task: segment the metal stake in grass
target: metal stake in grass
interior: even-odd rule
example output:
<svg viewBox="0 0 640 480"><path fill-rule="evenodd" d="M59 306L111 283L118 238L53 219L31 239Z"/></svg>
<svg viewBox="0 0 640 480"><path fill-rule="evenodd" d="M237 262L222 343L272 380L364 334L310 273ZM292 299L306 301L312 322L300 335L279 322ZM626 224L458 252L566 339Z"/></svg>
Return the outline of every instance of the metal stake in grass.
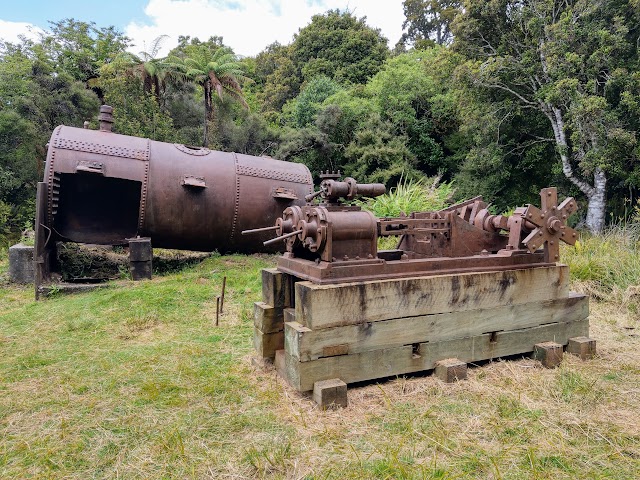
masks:
<svg viewBox="0 0 640 480"><path fill-rule="evenodd" d="M223 313L224 301L225 295L226 283L227 277L225 276L224 275L223 279L221 296L220 303L220 311L221 315Z"/></svg>
<svg viewBox="0 0 640 480"><path fill-rule="evenodd" d="M216 317L215 326L219 326L219 322L220 306L221 302L219 301L221 300L220 296L217 296L216 299Z"/></svg>

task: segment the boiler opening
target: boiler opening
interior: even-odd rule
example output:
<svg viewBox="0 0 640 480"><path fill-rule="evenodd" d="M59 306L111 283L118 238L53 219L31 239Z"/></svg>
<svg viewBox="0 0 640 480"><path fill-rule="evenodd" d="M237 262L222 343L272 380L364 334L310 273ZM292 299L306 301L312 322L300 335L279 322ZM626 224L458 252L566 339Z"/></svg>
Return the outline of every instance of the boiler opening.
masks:
<svg viewBox="0 0 640 480"><path fill-rule="evenodd" d="M60 182L59 205L54 220L54 229L65 239L81 243L108 244L125 244L127 238L135 237L137 232L141 193L141 182L116 178L111 178L89 173L79 173L75 174L60 174Z"/></svg>

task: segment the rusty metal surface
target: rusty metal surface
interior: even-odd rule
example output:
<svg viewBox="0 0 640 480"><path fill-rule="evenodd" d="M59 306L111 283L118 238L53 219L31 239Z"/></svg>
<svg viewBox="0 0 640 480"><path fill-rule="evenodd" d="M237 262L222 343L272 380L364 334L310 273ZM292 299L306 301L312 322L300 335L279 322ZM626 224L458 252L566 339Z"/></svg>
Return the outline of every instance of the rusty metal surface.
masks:
<svg viewBox="0 0 640 480"><path fill-rule="evenodd" d="M58 126L50 139L44 178L47 193L45 205L37 205L40 210L45 210L41 224L35 227L51 230L50 243L57 240L102 244L127 244L127 239L139 236L150 237L155 247L208 251L212 250L245 252L276 251L284 246L279 244L264 248L261 242L271 237L268 231L249 238L240 236L240 231L274 223L287 207L304 205L304 197L313 191L312 177L307 167L301 164L160 142L112 133L113 119L110 106L101 106L99 130Z"/></svg>
<svg viewBox="0 0 640 480"><path fill-rule="evenodd" d="M341 202L352 200L359 196L375 196L384 192L384 188L376 184L359 186L351 177L339 182L336 174L326 173L319 190L306 198L310 202L319 198L321 203L286 209L273 228L277 237L266 243L285 241L287 252L278 259L278 269L295 277L321 284L428 275L527 268L552 265L559 260L559 241L574 244L576 232L565 224L569 216L578 208L572 197L557 205L557 193L555 187L541 190L541 210L531 205L518 208L509 216L491 214L488 206L480 196L436 212L415 212L395 218L376 219L371 213ZM397 250L377 251L377 236L400 236Z"/></svg>

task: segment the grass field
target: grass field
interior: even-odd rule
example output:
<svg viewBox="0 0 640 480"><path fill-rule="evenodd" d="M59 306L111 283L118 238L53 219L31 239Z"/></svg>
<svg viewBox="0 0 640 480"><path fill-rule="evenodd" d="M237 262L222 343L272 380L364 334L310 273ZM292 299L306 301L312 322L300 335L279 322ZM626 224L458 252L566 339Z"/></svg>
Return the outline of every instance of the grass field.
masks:
<svg viewBox="0 0 640 480"><path fill-rule="evenodd" d="M560 369L544 370L531 360L498 361L470 369L468 381L448 386L429 376L396 379L349 389L349 408L323 413L306 397L294 392L272 373L251 366L252 303L260 299L260 269L276 263L272 256L217 256L182 271L145 282L115 282L107 289L71 296L58 296L34 303L32 288L15 287L6 283L7 254L0 254L0 478L199 478L305 478L310 479L377 478L582 479L589 478L640 479L640 328L633 289L599 289L598 301L592 300L591 335L598 340L599 357L586 363L567 355ZM218 328L214 326L215 302L224 275L228 276L225 310ZM588 278L575 284L575 288L595 291Z"/></svg>

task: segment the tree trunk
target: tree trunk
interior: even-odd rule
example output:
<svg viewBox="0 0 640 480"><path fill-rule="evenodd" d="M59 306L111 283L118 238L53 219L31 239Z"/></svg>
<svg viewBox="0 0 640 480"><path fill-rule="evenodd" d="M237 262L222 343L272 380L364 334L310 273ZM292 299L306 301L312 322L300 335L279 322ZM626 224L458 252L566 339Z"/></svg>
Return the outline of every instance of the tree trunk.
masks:
<svg viewBox="0 0 640 480"><path fill-rule="evenodd" d="M203 137L203 147L207 147L208 141L208 123L210 114L211 102L211 87L208 81L205 81L203 85L204 93L204 114Z"/></svg>
<svg viewBox="0 0 640 480"><path fill-rule="evenodd" d="M543 104L542 109L551 122L554 133L555 142L562 162L563 172L566 177L585 194L588 200L586 220L585 225L591 233L597 234L601 232L605 225L606 189L606 173L599 167L595 168L593 186L588 183L574 173L569 156L569 148L566 137L563 115L560 109L547 104Z"/></svg>
<svg viewBox="0 0 640 480"><path fill-rule="evenodd" d="M605 223L606 191L606 175L598 166L594 173L594 186L590 195L587 195L588 201L588 206L586 219L585 223L590 232L595 233L600 233L604 229Z"/></svg>
<svg viewBox="0 0 640 480"><path fill-rule="evenodd" d="M204 117L203 134L203 147L207 147L208 131L208 122L206 110L205 111Z"/></svg>

